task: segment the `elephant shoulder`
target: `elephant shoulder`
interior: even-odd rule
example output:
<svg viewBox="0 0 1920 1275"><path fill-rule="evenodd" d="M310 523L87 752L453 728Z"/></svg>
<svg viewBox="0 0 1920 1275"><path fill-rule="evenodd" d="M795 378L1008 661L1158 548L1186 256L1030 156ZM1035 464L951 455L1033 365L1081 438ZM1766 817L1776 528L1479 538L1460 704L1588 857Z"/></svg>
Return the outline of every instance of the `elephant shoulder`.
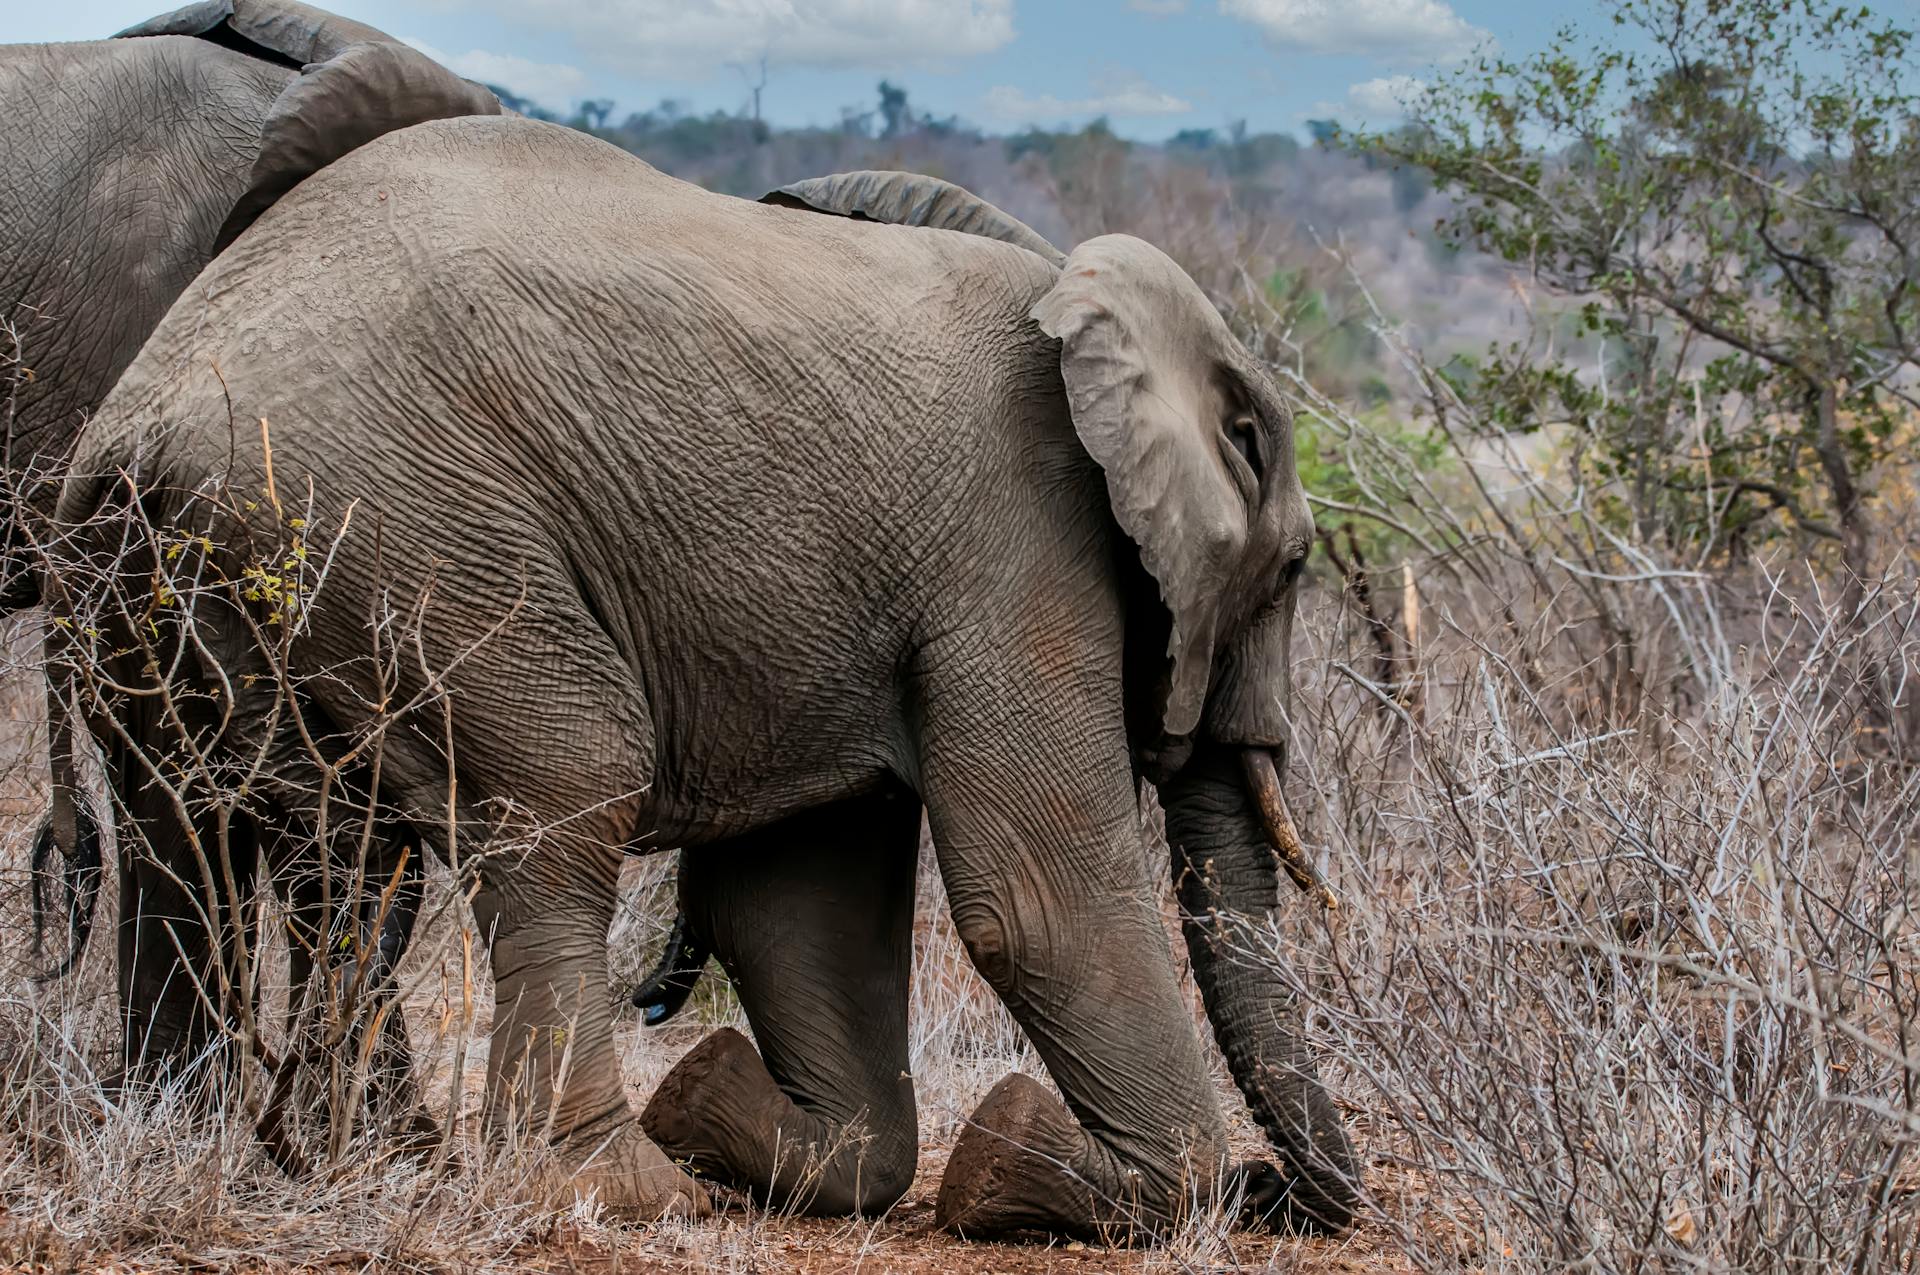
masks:
<svg viewBox="0 0 1920 1275"><path fill-rule="evenodd" d="M136 41L103 40L34 44L0 45L0 103L12 125L21 112L32 111L78 124L96 123L119 131L130 140L141 130L157 126L206 127L210 121L200 110L166 109L190 104L197 109L208 104L207 95L231 86L245 87L263 108L295 75L294 71L212 43L180 35ZM7 134L17 135L21 129L8 127Z"/></svg>
<svg viewBox="0 0 1920 1275"><path fill-rule="evenodd" d="M235 136L251 155L258 121L276 97L296 76L295 70L201 40L179 35L135 41L103 40L32 46L0 46L0 105L11 119L28 109L58 120L69 131L95 131L122 149L133 150L161 136Z"/></svg>
<svg viewBox="0 0 1920 1275"><path fill-rule="evenodd" d="M188 246L203 260L219 222L242 189L257 147L257 124L294 73L197 40L169 37L143 41L100 41L0 48L0 160L9 174L0 205L19 198L37 217L13 224L37 226L38 238L0 235L10 251L27 250L47 239L80 238L97 242L103 260L114 260L112 244L144 236L138 251L148 268L143 277L172 276L173 244Z"/></svg>

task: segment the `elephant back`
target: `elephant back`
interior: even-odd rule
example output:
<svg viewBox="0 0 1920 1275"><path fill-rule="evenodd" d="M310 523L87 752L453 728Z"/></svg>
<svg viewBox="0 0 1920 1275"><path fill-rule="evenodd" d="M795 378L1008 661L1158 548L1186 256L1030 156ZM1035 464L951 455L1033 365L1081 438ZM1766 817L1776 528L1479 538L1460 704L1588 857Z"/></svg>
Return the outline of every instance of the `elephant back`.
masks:
<svg viewBox="0 0 1920 1275"><path fill-rule="evenodd" d="M863 170L806 179L783 186L761 197L762 203L890 224L951 230L1006 242L1035 253L1057 268L1064 264L1065 256L1034 230L986 200L953 183L925 175L899 171Z"/></svg>

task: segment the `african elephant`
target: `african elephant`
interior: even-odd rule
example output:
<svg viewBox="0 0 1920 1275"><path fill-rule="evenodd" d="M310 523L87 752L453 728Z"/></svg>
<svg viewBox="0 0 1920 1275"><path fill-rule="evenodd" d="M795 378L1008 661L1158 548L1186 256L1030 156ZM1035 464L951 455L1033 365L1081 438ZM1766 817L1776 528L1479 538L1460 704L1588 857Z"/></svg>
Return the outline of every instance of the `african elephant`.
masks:
<svg viewBox="0 0 1920 1275"><path fill-rule="evenodd" d="M286 533L273 490L311 492L301 535L333 529L326 586L293 650L317 738L352 740L381 703L434 702L437 726L387 732L377 799L444 854L482 858L475 913L489 939L497 990L488 1104L496 1124L538 1112L586 1189L635 1214L702 1210L705 1190L680 1165L812 1211L878 1211L913 1178L917 1135L906 1026L914 862L924 804L956 927L978 969L1027 1032L1067 1102L1020 1075L996 1085L960 1139L940 1188L941 1221L965 1232L1163 1227L1220 1178L1226 1129L1145 876L1136 781L1157 783L1166 806L1193 959L1233 1072L1289 1162L1283 1206L1298 1222L1340 1226L1352 1204L1351 1159L1275 973L1236 963L1211 939L1278 906L1275 865L1242 772L1268 777L1283 747L1293 594L1312 535L1284 399L1188 277L1147 243L1106 235L1059 256L978 200L899 198L854 218L730 199L670 179L601 141L544 123L505 118L439 121L381 139L332 164L268 210L168 315L82 439L58 512L76 547L111 554L118 510L193 531L214 576L241 578L245 546ZM721 1032L690 1054L638 1118L622 1091L605 988L605 943L623 849L685 846L691 916L736 979L759 1048ZM254 686L239 620L210 595L181 624L226 666L198 676L210 712ZM370 616L414 596L418 659L369 661ZM141 700L111 706L136 731Z"/></svg>
<svg viewBox="0 0 1920 1275"><path fill-rule="evenodd" d="M11 612L33 605L41 588L28 547L37 518L52 511L58 470L81 429L170 306L213 256L297 180L373 137L428 119L501 111L492 92L461 79L378 30L290 0L202 0L102 41L0 47L0 271L0 395L7 428L0 550L0 610ZM92 829L68 826L60 839L69 854L70 913L76 929L66 964L81 951L99 859ZM53 840L50 829L35 850L36 899Z"/></svg>
<svg viewBox="0 0 1920 1275"><path fill-rule="evenodd" d="M1266 972L1223 957L1202 926L1186 925L1189 952L1221 1044L1252 1111L1292 1169L1293 1184L1257 1183L1254 1209L1281 1207L1288 1218L1300 1225L1337 1228L1351 1215L1356 1169L1329 1102L1315 1079L1316 1067L1291 1021L1295 1016L1283 983ZM1066 260L1058 249L1023 224L960 188L934 178L902 173L861 172L796 182L764 195L760 202L894 224L934 226L997 238L1034 252L1058 266ZM714 915L718 904L698 866L682 858L680 878L683 903L671 927L658 966L630 998L650 1026L665 1022L685 1004L715 949L707 927L694 923L690 914ZM1185 839L1174 844L1172 869L1189 919L1217 911L1268 911L1279 904L1257 852L1250 861L1243 848L1226 861L1246 875L1210 886L1193 872L1194 855L1233 833L1195 815L1203 806L1176 810ZM1270 1031L1250 1031L1246 1024L1272 1024ZM1272 1198L1276 1187L1287 1193L1282 1201ZM1313 1148L1314 1128L1322 1145Z"/></svg>

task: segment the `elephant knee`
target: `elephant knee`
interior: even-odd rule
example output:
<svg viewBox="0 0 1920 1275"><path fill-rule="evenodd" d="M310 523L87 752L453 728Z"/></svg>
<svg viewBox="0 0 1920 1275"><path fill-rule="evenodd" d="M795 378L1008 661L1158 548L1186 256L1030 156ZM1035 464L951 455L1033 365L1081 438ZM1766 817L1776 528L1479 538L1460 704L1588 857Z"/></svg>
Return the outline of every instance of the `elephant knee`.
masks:
<svg viewBox="0 0 1920 1275"><path fill-rule="evenodd" d="M975 967L989 986L1004 999L1012 990L1015 968L1013 927L997 908L983 901L952 905L952 914L956 932Z"/></svg>

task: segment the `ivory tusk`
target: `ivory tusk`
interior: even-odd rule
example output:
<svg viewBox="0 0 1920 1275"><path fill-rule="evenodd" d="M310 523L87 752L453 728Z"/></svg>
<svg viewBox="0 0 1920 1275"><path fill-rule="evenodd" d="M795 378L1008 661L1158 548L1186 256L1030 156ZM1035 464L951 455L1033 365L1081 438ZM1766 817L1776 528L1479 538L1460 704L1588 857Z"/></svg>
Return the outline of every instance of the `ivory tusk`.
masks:
<svg viewBox="0 0 1920 1275"><path fill-rule="evenodd" d="M1284 801L1280 778L1269 751L1263 748L1248 748L1241 751L1248 788L1258 809L1269 842L1287 873L1298 887L1330 911L1340 907L1337 898L1309 857Z"/></svg>

